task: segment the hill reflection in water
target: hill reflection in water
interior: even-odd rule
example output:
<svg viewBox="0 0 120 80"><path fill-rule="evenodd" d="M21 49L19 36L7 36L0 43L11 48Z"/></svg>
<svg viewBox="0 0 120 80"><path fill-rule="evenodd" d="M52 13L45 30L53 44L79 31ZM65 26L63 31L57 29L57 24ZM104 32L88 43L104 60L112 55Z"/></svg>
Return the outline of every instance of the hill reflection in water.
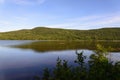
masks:
<svg viewBox="0 0 120 80"><path fill-rule="evenodd" d="M25 44L11 46L11 47L23 49L31 49L37 52L43 52L54 51L69 50L76 50L80 49L95 50L96 49L96 45L99 44L103 45L105 47L112 47L113 49L111 52L115 51L113 52L119 52L120 50L120 42L116 42L104 41L99 42L89 41L36 41L34 42L33 42Z"/></svg>

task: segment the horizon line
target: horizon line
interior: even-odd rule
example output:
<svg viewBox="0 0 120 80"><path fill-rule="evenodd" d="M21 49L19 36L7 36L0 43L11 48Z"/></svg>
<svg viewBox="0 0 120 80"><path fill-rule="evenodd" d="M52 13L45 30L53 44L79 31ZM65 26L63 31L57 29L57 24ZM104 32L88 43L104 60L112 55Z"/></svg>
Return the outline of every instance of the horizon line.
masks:
<svg viewBox="0 0 120 80"><path fill-rule="evenodd" d="M15 31L26 30L31 30L37 28L45 28L56 29L60 29L73 30L91 30L100 29L109 28L107 29L112 28L120 28L120 27L105 27L97 28L85 29L78 29L70 28L66 28L54 27L42 26L38 26L36 27L30 28L18 29L11 30L5 31L0 31L0 33L9 32Z"/></svg>

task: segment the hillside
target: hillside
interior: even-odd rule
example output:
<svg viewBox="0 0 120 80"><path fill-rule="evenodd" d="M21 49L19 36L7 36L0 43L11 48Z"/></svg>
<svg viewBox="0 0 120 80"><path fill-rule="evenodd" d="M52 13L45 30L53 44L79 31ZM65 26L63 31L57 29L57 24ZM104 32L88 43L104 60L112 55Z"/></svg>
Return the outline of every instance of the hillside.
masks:
<svg viewBox="0 0 120 80"><path fill-rule="evenodd" d="M37 28L27 30L27 29L15 31L8 32L4 32L0 33L0 39L3 40L120 40L120 28L105 28L90 30L79 30L63 29L52 28L40 27L35 27Z"/></svg>

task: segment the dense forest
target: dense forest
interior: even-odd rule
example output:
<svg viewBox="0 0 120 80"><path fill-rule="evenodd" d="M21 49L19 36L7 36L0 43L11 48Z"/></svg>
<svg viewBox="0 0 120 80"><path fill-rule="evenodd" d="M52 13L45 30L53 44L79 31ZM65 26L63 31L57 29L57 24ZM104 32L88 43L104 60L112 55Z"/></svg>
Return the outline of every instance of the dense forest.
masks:
<svg viewBox="0 0 120 80"><path fill-rule="evenodd" d="M1 32L0 35L0 39L3 40L120 40L120 28L103 28L99 29L85 30L79 30L63 29L51 28L41 27L37 27L33 29L27 29L15 31L7 32Z"/></svg>

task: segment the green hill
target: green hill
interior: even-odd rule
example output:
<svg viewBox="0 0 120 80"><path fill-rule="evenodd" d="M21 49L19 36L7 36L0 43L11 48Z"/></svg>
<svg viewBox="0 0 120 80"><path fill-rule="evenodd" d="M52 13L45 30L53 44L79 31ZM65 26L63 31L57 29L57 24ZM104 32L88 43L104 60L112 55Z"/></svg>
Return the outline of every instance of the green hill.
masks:
<svg viewBox="0 0 120 80"><path fill-rule="evenodd" d="M8 32L4 32L0 33L0 39L3 40L120 40L120 28L103 28L99 29L87 30L79 30L63 29L52 28L40 27L35 27L37 28L27 30L27 29L15 31Z"/></svg>

